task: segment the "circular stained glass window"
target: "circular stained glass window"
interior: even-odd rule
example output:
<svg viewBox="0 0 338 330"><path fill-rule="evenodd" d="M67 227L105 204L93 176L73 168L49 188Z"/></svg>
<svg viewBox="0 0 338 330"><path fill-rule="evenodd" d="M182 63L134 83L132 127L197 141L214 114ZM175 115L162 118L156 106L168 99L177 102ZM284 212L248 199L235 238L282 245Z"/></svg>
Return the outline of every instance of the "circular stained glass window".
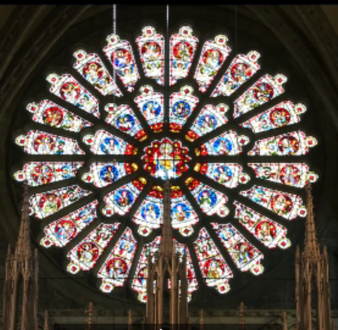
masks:
<svg viewBox="0 0 338 330"><path fill-rule="evenodd" d="M317 181L317 176L302 159L317 143L315 138L307 135L300 128L305 105L282 97L287 77L279 72L273 75L263 73L259 63L260 53L254 50L241 54L232 54L231 43L225 35L217 35L214 39L201 42L190 27L183 26L167 40L148 25L137 38L133 48L130 41L121 39L115 34L108 35L104 48L96 53L79 49L74 52L74 63L67 73L50 73L46 78L50 85L49 97L27 104L34 125L14 140L26 153L24 167L14 173L14 178L31 186L30 215L42 223L40 244L46 248L63 248L67 259L67 270L72 274L91 271L96 273L102 291L108 293L128 283L141 302L146 300L147 259L159 250L161 225L163 221L164 182L170 180L171 224L178 253L187 255L187 274L190 296L204 284L222 293L228 292L236 270L259 275L264 271L264 252L270 249L286 249L291 245L286 224L307 214L300 191L307 183Z"/></svg>

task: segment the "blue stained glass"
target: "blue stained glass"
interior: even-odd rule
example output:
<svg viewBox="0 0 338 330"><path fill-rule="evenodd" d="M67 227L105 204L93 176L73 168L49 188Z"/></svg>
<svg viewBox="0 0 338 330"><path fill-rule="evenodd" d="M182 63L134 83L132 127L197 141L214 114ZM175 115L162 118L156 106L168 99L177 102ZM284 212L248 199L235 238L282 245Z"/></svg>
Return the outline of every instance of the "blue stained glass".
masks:
<svg viewBox="0 0 338 330"><path fill-rule="evenodd" d="M181 100L176 102L175 102L173 106L173 114L178 117L183 117L183 118L189 115L191 110L191 108L188 102Z"/></svg>

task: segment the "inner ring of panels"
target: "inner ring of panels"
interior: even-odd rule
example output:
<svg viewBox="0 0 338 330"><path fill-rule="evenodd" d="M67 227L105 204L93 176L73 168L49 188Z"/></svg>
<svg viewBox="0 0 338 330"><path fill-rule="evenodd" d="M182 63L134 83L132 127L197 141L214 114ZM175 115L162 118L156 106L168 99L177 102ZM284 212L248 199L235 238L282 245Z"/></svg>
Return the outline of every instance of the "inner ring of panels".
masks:
<svg viewBox="0 0 338 330"><path fill-rule="evenodd" d="M301 130L301 120L307 106L282 97L288 78L281 73L264 73L259 63L261 54L254 49L242 54L232 54L231 43L225 35L218 35L209 40L199 40L190 27L184 26L167 39L152 27L146 26L135 40L124 40L114 34L107 36L105 47L94 52L78 49L68 72L54 72L45 77L49 84L48 97L27 104L26 108L31 114L32 124L14 139L26 155L24 165L13 173L15 180L26 182L31 188L30 215L42 224L40 244L47 248L65 248L67 270L72 274L91 271L96 273L101 291L109 293L116 288L128 284L142 302L146 301L147 260L149 255L156 255L160 245L160 228L163 221L163 182L169 179L171 184L171 221L176 249L181 256L187 254L189 297L204 284L223 294L230 290L235 270L260 275L264 270L264 252L270 249L287 249L291 244L288 235L288 223L307 215L301 191L307 183L316 181L318 177L306 163L306 155L318 141ZM166 75L169 80L169 88L164 88ZM145 78L147 83L136 89Z"/></svg>

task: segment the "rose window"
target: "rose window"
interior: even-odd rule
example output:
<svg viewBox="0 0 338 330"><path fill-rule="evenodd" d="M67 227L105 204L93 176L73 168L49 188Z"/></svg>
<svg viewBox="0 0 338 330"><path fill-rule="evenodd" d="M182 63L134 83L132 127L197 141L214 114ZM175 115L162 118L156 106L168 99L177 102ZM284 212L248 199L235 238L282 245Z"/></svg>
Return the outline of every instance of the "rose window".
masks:
<svg viewBox="0 0 338 330"><path fill-rule="evenodd" d="M264 254L270 249L287 249L291 244L288 234L288 223L307 215L301 191L307 183L316 181L318 177L303 160L318 141L301 130L301 121L307 106L282 97L288 77L280 73L272 74L262 72L259 51L250 50L245 54L233 54L229 40L224 34L209 40L199 40L190 27L182 27L167 39L148 25L134 41L121 39L116 33L109 35L102 50L91 52L81 49L74 51L74 62L68 72L52 72L46 78L49 84L48 97L27 104L26 108L31 114L32 124L14 139L26 155L23 167L14 172L14 178L30 185L30 215L41 223L40 245L50 249L64 249L68 272L72 274L93 271L99 280L101 290L106 293L128 284L142 302L146 301L147 259L159 250L161 227L163 220L163 189L165 181L170 180L171 223L177 252L188 256L187 274L190 298L199 287L206 285L224 294L230 290L232 281L236 281L234 269L258 275L264 271Z"/></svg>

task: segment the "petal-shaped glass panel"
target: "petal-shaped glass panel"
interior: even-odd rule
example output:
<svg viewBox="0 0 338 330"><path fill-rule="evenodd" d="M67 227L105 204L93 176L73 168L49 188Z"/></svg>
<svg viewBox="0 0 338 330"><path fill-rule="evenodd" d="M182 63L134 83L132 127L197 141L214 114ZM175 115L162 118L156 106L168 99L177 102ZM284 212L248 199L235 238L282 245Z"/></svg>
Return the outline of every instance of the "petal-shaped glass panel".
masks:
<svg viewBox="0 0 338 330"><path fill-rule="evenodd" d="M225 132L203 144L199 147L195 149L195 153L197 156L218 155L236 155L242 153L242 147L249 143L249 138L244 135L238 135L237 132L233 130L230 130Z"/></svg>
<svg viewBox="0 0 338 330"><path fill-rule="evenodd" d="M144 85L140 90L141 94L134 99L134 101L137 105L140 111L146 120L150 127L154 132L161 132L163 128L164 114L164 98L162 93L154 92L153 88L148 85Z"/></svg>
<svg viewBox="0 0 338 330"><path fill-rule="evenodd" d="M313 183L318 179L318 175L310 171L308 165L304 163L247 163L254 171L257 178L300 188L302 188L309 182Z"/></svg>
<svg viewBox="0 0 338 330"><path fill-rule="evenodd" d="M220 293L227 293L230 289L229 280L233 277L233 273L221 254L205 228L202 228L199 233L197 238L193 244L196 256L197 256L201 273L207 285L211 287L215 287Z"/></svg>
<svg viewBox="0 0 338 330"><path fill-rule="evenodd" d="M267 74L262 77L251 87L244 92L239 98L234 101L234 110L233 117L236 118L270 101L284 92L284 88L282 86L287 80L286 75L278 74L274 77Z"/></svg>
<svg viewBox="0 0 338 330"><path fill-rule="evenodd" d="M266 208L284 218L288 220L293 220L298 216L305 217L307 212L301 197L295 194L288 193L276 190L261 186L255 185L253 187L245 191L240 192L241 195L248 198L254 202Z"/></svg>
<svg viewBox="0 0 338 330"><path fill-rule="evenodd" d="M215 97L221 95L225 96L229 96L235 92L240 86L254 75L260 68L260 66L257 62L260 56L259 52L254 51L250 51L247 55L239 54L233 59L225 73L221 79L212 93L210 97Z"/></svg>
<svg viewBox="0 0 338 330"><path fill-rule="evenodd" d="M101 188L111 184L119 180L125 176L131 174L137 170L138 166L134 163L119 163L114 161L109 163L92 163L90 166L89 172L84 173L82 176L82 180L87 183L92 183L95 187Z"/></svg>
<svg viewBox="0 0 338 330"><path fill-rule="evenodd" d="M142 35L136 38L136 43L138 47L140 58L142 63L145 76L156 80L157 83L163 85L164 83L164 44L165 40L163 35L156 32L155 28L151 26L147 26L142 29Z"/></svg>
<svg viewBox="0 0 338 330"><path fill-rule="evenodd" d="M308 153L310 147L313 147L317 144L317 140L312 136L308 136L302 131L294 131L292 132L286 133L262 139L256 141L252 149L248 153L249 156L297 156L304 155Z"/></svg>
<svg viewBox="0 0 338 330"><path fill-rule="evenodd" d="M47 99L45 99L37 103L33 102L28 104L26 107L27 111L32 112L32 120L35 122L46 125L51 127L60 128L69 131L76 132L80 132L84 128L92 126L93 124L68 110L53 102Z"/></svg>
<svg viewBox="0 0 338 330"><path fill-rule="evenodd" d="M199 100L196 96L192 95L193 91L193 88L189 86L183 86L179 92L172 93L170 96L169 121L169 127L170 131L176 133L180 131L187 120L194 110Z"/></svg>
<svg viewBox="0 0 338 330"><path fill-rule="evenodd" d="M140 123L133 111L128 105L123 104L118 106L113 103L108 103L105 107L105 111L109 113L107 115L104 121L112 126L122 132L134 137L138 140L142 141L148 138Z"/></svg>
<svg viewBox="0 0 338 330"><path fill-rule="evenodd" d="M128 213L147 182L145 178L141 177L137 179L116 189L109 193L103 198L105 205L102 210L103 214L109 217L115 214L124 215Z"/></svg>
<svg viewBox="0 0 338 330"><path fill-rule="evenodd" d="M229 188L236 188L240 184L244 184L248 182L250 178L246 173L242 172L242 166L238 164L232 163L208 163L210 164L205 163L203 164L197 163L194 168L195 171L205 175L220 184Z"/></svg>
<svg viewBox="0 0 338 330"><path fill-rule="evenodd" d="M188 236L192 234L193 230L193 225L197 223L199 219L197 214L190 203L185 196L185 195L180 196L175 198L171 198L171 224L174 229L178 229L180 233L184 236Z"/></svg>
<svg viewBox="0 0 338 330"><path fill-rule="evenodd" d="M139 78L139 75L132 48L130 44L127 40L120 40L119 36L115 34L111 34L106 37L107 43L103 50L106 56L112 65L116 73L121 80L123 84L127 89L130 92L134 90L134 87Z"/></svg>
<svg viewBox="0 0 338 330"><path fill-rule="evenodd" d="M184 26L179 29L179 33L171 35L170 40L170 85L174 84L180 79L185 78L188 74L194 57L198 42L198 39L192 35L192 30L189 26Z"/></svg>
<svg viewBox="0 0 338 330"><path fill-rule="evenodd" d="M186 183L191 192L199 206L204 213L209 216L218 214L218 216L223 217L227 216L229 214L229 210L226 205L228 198L226 195L216 190L208 185L203 183L198 180L189 177L186 181Z"/></svg>
<svg viewBox="0 0 338 330"><path fill-rule="evenodd" d="M80 148L77 141L73 139L60 136L46 132L37 130L29 130L26 134L17 136L15 140L16 144L22 147L27 154L36 155L79 155L86 154Z"/></svg>
<svg viewBox="0 0 338 330"><path fill-rule="evenodd" d="M80 232L97 218L97 209L98 201L96 200L74 211L59 219L52 222L44 228L44 236L40 242L41 245L47 248L51 246L63 247L76 237Z"/></svg>
<svg viewBox="0 0 338 330"><path fill-rule="evenodd" d="M77 61L72 65L81 75L85 79L91 84L103 95L114 95L118 97L122 96L122 93L109 73L101 59L97 54L93 53L88 53L84 50L80 49L75 51L73 55Z"/></svg>
<svg viewBox="0 0 338 330"><path fill-rule="evenodd" d="M37 186L47 184L64 180L69 179L75 177L78 172L79 168L81 168L84 163L82 162L30 162L24 164L23 169L18 171L14 173L14 176L17 181L23 181L25 180L28 185L33 186Z"/></svg>
<svg viewBox="0 0 338 330"><path fill-rule="evenodd" d="M270 218L266 217L243 204L238 202L239 201L234 201L235 213L233 218L238 219L239 223L247 230L258 240L263 244L270 249L278 247L282 249L288 248L291 244L290 240L286 237L287 233L287 229L283 226L275 221L271 220Z"/></svg>
<svg viewBox="0 0 338 330"><path fill-rule="evenodd" d="M36 193L32 195L29 199L30 209L30 215L34 215L37 219L42 219L57 212L62 209L74 203L79 200L83 197L88 196L91 192L84 189L77 185L69 186L48 191L40 193Z"/></svg>
<svg viewBox="0 0 338 330"><path fill-rule="evenodd" d="M205 105L200 112L194 121L190 128L185 137L187 140L192 142L198 138L208 133L213 131L217 128L227 123L228 119L225 114L228 110L228 106L222 103L221 103L216 106L209 104Z"/></svg>
<svg viewBox="0 0 338 330"><path fill-rule="evenodd" d="M137 153L137 149L132 145L104 130L99 130L95 132L95 135L87 134L89 135L84 136L83 141L86 144L90 146L90 150L93 154L100 155L134 155Z"/></svg>
<svg viewBox="0 0 338 330"><path fill-rule="evenodd" d="M147 195L141 203L139 207L133 216L132 221L139 225L138 233L143 236L148 236L153 229L157 229L163 221L163 203L162 198L155 197Z"/></svg>
<svg viewBox="0 0 338 330"><path fill-rule="evenodd" d="M131 229L128 226L124 231L119 239L116 243L101 267L97 273L97 277L101 279L101 283L100 288L102 291L107 293L112 291L116 287L124 286L123 285L125 281L128 276L130 269L136 250L137 246L137 242L132 233Z"/></svg>
<svg viewBox="0 0 338 330"><path fill-rule="evenodd" d="M216 75L226 59L232 49L227 45L228 38L224 35L217 35L214 40L209 40L204 43L195 73L194 77L198 85L201 92L205 92L210 85Z"/></svg>
<svg viewBox="0 0 338 330"><path fill-rule="evenodd" d="M120 223L108 224L101 223L92 231L78 244L67 253L67 258L69 262L67 266L67 271L73 274L77 274L80 270L87 271L93 268L101 255L118 230Z"/></svg>
<svg viewBox="0 0 338 330"><path fill-rule="evenodd" d="M54 73L48 75L46 79L51 85L50 92L67 102L92 115L96 117L100 117L99 107L97 99L75 79L72 75L68 74L59 75Z"/></svg>
<svg viewBox="0 0 338 330"><path fill-rule="evenodd" d="M251 129L253 133L258 133L298 123L301 119L300 114L305 113L306 109L305 105L301 104L295 104L290 101L283 101L275 106L251 118L240 125L242 127Z"/></svg>
<svg viewBox="0 0 338 330"><path fill-rule="evenodd" d="M226 249L235 264L242 272L250 270L254 275L259 275L264 271L264 267L262 266L261 261L265 256L252 244L246 239L243 236L233 225L229 223L225 224L211 223L212 226L223 245Z"/></svg>

